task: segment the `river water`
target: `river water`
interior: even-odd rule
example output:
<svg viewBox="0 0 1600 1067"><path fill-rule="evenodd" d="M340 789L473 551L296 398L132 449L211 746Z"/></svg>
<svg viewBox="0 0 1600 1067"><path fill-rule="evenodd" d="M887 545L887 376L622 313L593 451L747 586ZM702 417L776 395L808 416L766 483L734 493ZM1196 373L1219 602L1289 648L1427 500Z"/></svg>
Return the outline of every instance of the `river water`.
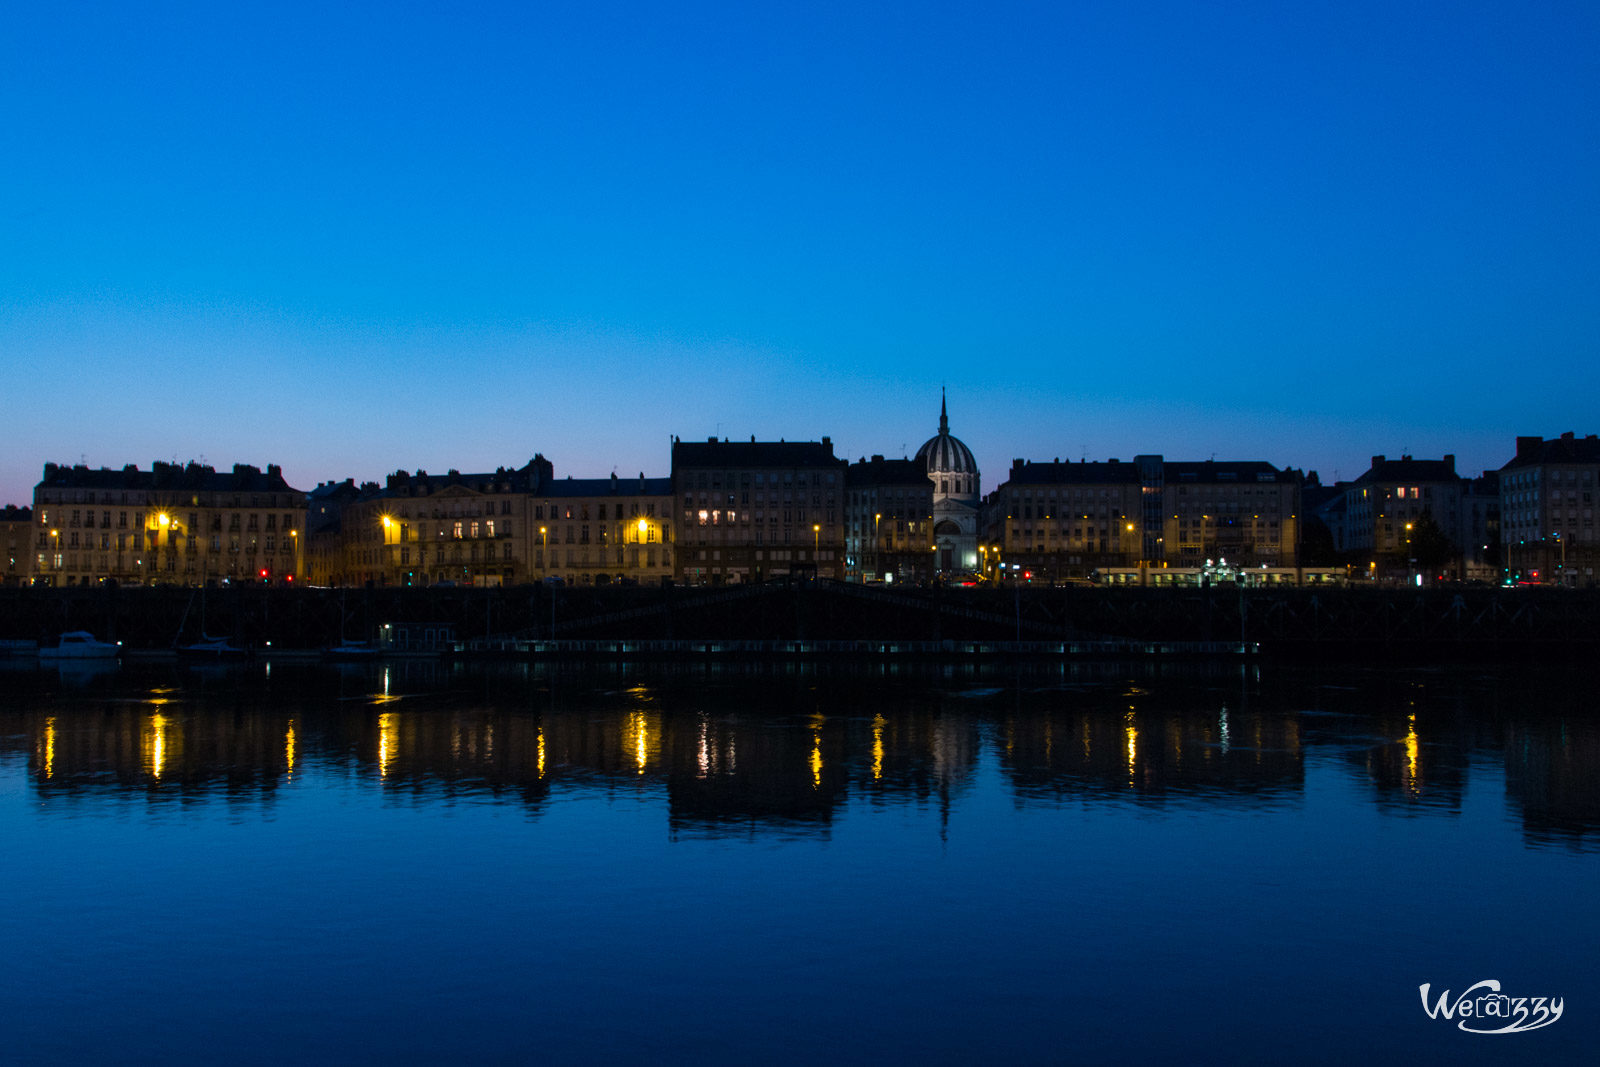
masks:
<svg viewBox="0 0 1600 1067"><path fill-rule="evenodd" d="M265 662L223 671L133 664L101 672L0 669L0 932L5 1058L15 1062L291 1061L1054 1062L1347 1062L1360 1054L1431 1061L1578 1061L1600 1038L1600 729L1589 672L1565 668L1416 670L1106 663L999 670L478 666L402 662L343 668ZM1563 1014L1539 1030L1487 1036L1499 1020L1425 1012L1419 986L1455 997L1485 979L1513 998L1560 997Z"/></svg>

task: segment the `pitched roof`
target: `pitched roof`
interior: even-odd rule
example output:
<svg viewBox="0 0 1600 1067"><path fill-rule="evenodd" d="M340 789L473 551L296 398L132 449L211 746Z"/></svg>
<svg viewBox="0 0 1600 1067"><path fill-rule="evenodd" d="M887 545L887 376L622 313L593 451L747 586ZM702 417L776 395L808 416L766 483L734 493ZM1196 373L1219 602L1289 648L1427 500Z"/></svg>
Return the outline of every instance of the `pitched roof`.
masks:
<svg viewBox="0 0 1600 1067"><path fill-rule="evenodd" d="M1580 439L1570 432L1563 434L1558 438L1548 440L1535 436L1529 437L1519 436L1516 441L1517 447L1516 455L1500 469L1505 470L1530 466L1552 464L1600 463L1600 438L1592 434Z"/></svg>
<svg viewBox="0 0 1600 1067"><path fill-rule="evenodd" d="M1106 462L1027 462L1019 460L1014 462L1005 485L1118 484L1139 482L1139 470L1137 464L1114 461Z"/></svg>
<svg viewBox="0 0 1600 1067"><path fill-rule="evenodd" d="M1294 481L1294 475L1287 471L1283 471L1264 461L1186 461L1172 462L1163 463L1163 474L1166 481L1213 483L1227 482L1250 483L1266 481Z"/></svg>
<svg viewBox="0 0 1600 1067"><path fill-rule="evenodd" d="M847 462L834 456L831 440L825 436L821 442L735 442L713 438L705 442L686 442L674 440L672 448L672 467L675 472L682 468L705 467L737 468L742 467L794 468L809 467L843 467Z"/></svg>
<svg viewBox="0 0 1600 1067"><path fill-rule="evenodd" d="M670 478L623 478L613 477L593 479L577 479L570 477L552 481L539 488L540 495L552 498L629 496L672 496L672 482Z"/></svg>
<svg viewBox="0 0 1600 1067"><path fill-rule="evenodd" d="M861 459L849 467L846 474L846 485L853 487L892 486L906 486L926 489L931 493L933 484L923 463L908 459L886 459L881 456L874 456L871 460Z"/></svg>
<svg viewBox="0 0 1600 1067"><path fill-rule="evenodd" d="M235 464L231 471L218 472L210 466L191 462L184 465L156 461L148 471L142 471L134 464L128 464L119 470L107 468L92 469L82 464L71 466L45 463L40 489L75 488L106 490L159 490L201 492L302 492L286 484L278 465L268 465L265 473L253 465Z"/></svg>
<svg viewBox="0 0 1600 1067"><path fill-rule="evenodd" d="M1356 486L1395 483L1428 483L1451 482L1459 480L1455 467L1455 456L1447 455L1441 460L1418 460L1406 455L1394 461L1379 455L1373 457L1371 468L1351 483Z"/></svg>

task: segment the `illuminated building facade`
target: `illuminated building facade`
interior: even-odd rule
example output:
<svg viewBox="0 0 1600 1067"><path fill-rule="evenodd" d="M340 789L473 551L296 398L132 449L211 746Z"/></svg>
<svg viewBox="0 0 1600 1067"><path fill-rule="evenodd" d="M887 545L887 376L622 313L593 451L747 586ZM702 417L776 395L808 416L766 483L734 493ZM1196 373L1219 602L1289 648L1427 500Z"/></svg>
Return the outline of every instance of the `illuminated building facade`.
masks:
<svg viewBox="0 0 1600 1067"><path fill-rule="evenodd" d="M1109 568L1202 568L1209 560L1237 567L1297 567L1299 495L1302 479L1298 472L1259 462L1168 462L1158 455L1139 455L1132 461L1034 463L1016 459L1008 479L986 499L980 553L985 572L992 576L1028 574L1041 581L1079 580Z"/></svg>
<svg viewBox="0 0 1600 1067"><path fill-rule="evenodd" d="M790 574L842 579L845 573L845 529L844 516L846 461L835 458L830 437L817 442L734 442L713 437L705 442L683 442L675 438L672 447L672 484L679 527L675 554L677 579L690 584L729 584L760 581Z"/></svg>
<svg viewBox="0 0 1600 1067"><path fill-rule="evenodd" d="M933 555L934 485L922 460L889 460L877 455L853 463L846 472L846 558L848 578L861 581L922 582L933 578L936 562Z"/></svg>
<svg viewBox="0 0 1600 1067"><path fill-rule="evenodd" d="M1147 473L1143 492L1160 499L1159 523L1152 521L1153 508L1146 508L1144 548L1154 545L1157 552L1143 556L1146 561L1176 567L1197 567L1212 559L1243 567L1289 568L1298 566L1300 495L1303 478L1297 470L1276 468L1263 461L1163 462L1160 456L1140 456L1135 460ZM1159 469L1160 493L1152 495L1149 477Z"/></svg>
<svg viewBox="0 0 1600 1067"><path fill-rule="evenodd" d="M1029 575L1035 580L1053 582L1084 578L1095 571L1110 567L1132 567L1139 562L1141 485L1135 465L1117 461L1033 463L1015 459L1008 480L993 491L985 503L979 567L991 578Z"/></svg>
<svg viewBox="0 0 1600 1067"><path fill-rule="evenodd" d="M35 560L33 512L31 508L6 505L0 512L0 585L13 586L31 584Z"/></svg>
<svg viewBox="0 0 1600 1067"><path fill-rule="evenodd" d="M1459 554L1463 527L1462 501L1466 483L1456 472L1454 455L1445 455L1441 460L1419 460L1407 455L1395 460L1376 454L1368 471L1344 487L1343 498L1336 508L1323 508L1336 549L1356 561L1356 570L1364 567L1369 577L1384 579L1409 579L1417 570L1420 528L1426 515Z"/></svg>
<svg viewBox="0 0 1600 1067"><path fill-rule="evenodd" d="M198 584L222 581L294 583L301 574L306 495L285 482L280 468L270 464L265 471L240 463L225 473L195 462L184 465L156 462L148 472L129 465L119 470L48 464L34 494L34 580L53 585L85 585L113 580L123 584Z"/></svg>
<svg viewBox="0 0 1600 1067"><path fill-rule="evenodd" d="M614 582L659 584L674 575L673 546L673 498L671 478L646 478L642 473L636 478L578 479L570 478L548 482L533 503L533 514L527 524L532 542L530 546L533 573L541 578L558 578L567 584L603 584Z"/></svg>
<svg viewBox="0 0 1600 1067"><path fill-rule="evenodd" d="M1509 569L1523 580L1552 584L1591 586L1596 582L1596 567L1600 565L1600 541L1595 524L1596 491L1600 491L1600 439L1593 435L1580 438L1569 432L1550 440L1535 436L1518 436L1515 457L1499 470L1501 536Z"/></svg>
<svg viewBox="0 0 1600 1067"><path fill-rule="evenodd" d="M529 537L526 528L534 497L553 476L550 462L537 455L521 468L466 474L453 470L435 476L423 470L390 474L382 486L370 482L360 486L356 498L341 506L339 517L339 541L342 551L342 572L329 581L336 585L366 584L409 586L514 584L532 579Z"/></svg>
<svg viewBox="0 0 1600 1067"><path fill-rule="evenodd" d="M661 478L555 479L551 463L539 454L524 467L477 474L396 472L382 486L336 483L312 493L313 518L332 522L341 556L327 565L328 585L509 585L549 579L584 585L621 581L656 582L673 574L670 479Z"/></svg>

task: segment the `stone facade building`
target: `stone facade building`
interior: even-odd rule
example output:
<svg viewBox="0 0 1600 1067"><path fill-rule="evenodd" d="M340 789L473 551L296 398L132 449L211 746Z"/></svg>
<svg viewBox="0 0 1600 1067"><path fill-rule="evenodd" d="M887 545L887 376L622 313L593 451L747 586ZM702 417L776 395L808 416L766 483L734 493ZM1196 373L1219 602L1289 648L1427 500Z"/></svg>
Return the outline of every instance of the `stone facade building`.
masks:
<svg viewBox="0 0 1600 1067"><path fill-rule="evenodd" d="M1596 493L1600 491L1600 439L1591 434L1580 439L1570 432L1550 441L1536 436L1518 436L1515 457L1499 470L1501 536L1509 569L1522 580L1556 584L1589 586L1595 584L1600 560L1600 536L1596 527Z"/></svg>
<svg viewBox="0 0 1600 1067"><path fill-rule="evenodd" d="M195 585L224 581L294 582L301 576L306 495L285 482L280 468L270 464L265 471L241 463L225 473L194 462L184 465L156 462L148 472L129 464L120 470L48 464L34 494L34 579L54 586L102 583Z"/></svg>
<svg viewBox="0 0 1600 1067"><path fill-rule="evenodd" d="M1013 464L1008 479L994 490L985 501L980 566L991 577L1031 576L1033 580L1055 583L1085 577L1103 568L1136 566L1140 558L1141 535L1139 523L1141 488L1137 467L1123 462L1037 463L1017 459Z"/></svg>
<svg viewBox="0 0 1600 1067"><path fill-rule="evenodd" d="M535 539L531 546L532 572L541 578L558 578L568 584L602 584L612 581L657 584L674 576L674 501L671 478L646 478L642 473L637 478L573 479L554 480L540 488L527 529Z"/></svg>
<svg viewBox="0 0 1600 1067"><path fill-rule="evenodd" d="M924 582L933 578L936 561L934 557L934 482L927 473L925 460L889 460L879 455L853 463L846 472L846 546L847 576L853 580L870 581Z"/></svg>
<svg viewBox="0 0 1600 1067"><path fill-rule="evenodd" d="M1159 467L1161 508L1159 526L1146 513L1147 546L1150 542L1149 531L1158 528L1157 553L1145 558L1175 567L1196 567L1208 560L1225 560L1234 566L1279 568L1298 567L1300 496L1302 477L1297 470L1276 468L1263 461L1162 462L1159 456L1137 458L1143 468ZM1146 494L1151 493L1152 483L1144 482Z"/></svg>
<svg viewBox="0 0 1600 1067"><path fill-rule="evenodd" d="M0 512L0 585L11 586L31 584L35 559L35 534L32 508L7 505Z"/></svg>
<svg viewBox="0 0 1600 1067"><path fill-rule="evenodd" d="M845 573L845 461L835 458L830 437L819 442L736 442L711 438L704 442L672 441L672 484L679 527L675 551L677 579L689 584L726 584L752 582L792 575L842 579Z"/></svg>
<svg viewBox="0 0 1600 1067"><path fill-rule="evenodd" d="M1168 462L1158 455L1139 455L1132 461L1034 463L1016 459L1007 480L985 500L981 553L988 573L1014 576L1030 572L1036 580L1056 582L1085 578L1109 568L1201 568L1209 562L1239 567L1297 567L1300 474L1262 462Z"/></svg>
<svg viewBox="0 0 1600 1067"><path fill-rule="evenodd" d="M400 472L390 475L382 487L372 483L356 488L353 497L342 482L312 493L313 508L336 512L336 537L343 558L329 565L329 585L510 585L550 579L586 585L623 581L660 581L673 573L670 479L661 478L555 479L552 464L538 454L524 467L472 474L450 471L442 475Z"/></svg>

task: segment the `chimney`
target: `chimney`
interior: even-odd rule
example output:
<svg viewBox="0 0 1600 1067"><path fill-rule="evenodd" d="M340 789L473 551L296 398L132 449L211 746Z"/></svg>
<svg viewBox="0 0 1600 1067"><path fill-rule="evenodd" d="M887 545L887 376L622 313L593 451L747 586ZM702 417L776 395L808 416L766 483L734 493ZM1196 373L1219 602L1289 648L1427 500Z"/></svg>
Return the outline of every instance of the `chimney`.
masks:
<svg viewBox="0 0 1600 1067"><path fill-rule="evenodd" d="M1371 465L1374 469L1386 462L1386 456L1381 454L1372 456Z"/></svg>
<svg viewBox="0 0 1600 1067"><path fill-rule="evenodd" d="M1443 461L1449 474L1455 475L1455 468L1456 458L1454 454L1447 454L1443 457Z"/></svg>
<svg viewBox="0 0 1600 1067"><path fill-rule="evenodd" d="M1533 458L1533 454L1543 445L1543 438L1539 436L1516 436L1516 459Z"/></svg>

